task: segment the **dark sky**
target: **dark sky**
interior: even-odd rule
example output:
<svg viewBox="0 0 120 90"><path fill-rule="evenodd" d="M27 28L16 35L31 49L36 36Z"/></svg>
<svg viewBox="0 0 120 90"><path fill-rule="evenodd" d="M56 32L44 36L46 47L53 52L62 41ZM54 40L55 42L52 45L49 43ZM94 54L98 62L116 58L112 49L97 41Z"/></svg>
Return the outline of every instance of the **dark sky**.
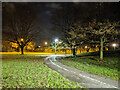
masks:
<svg viewBox="0 0 120 90"><path fill-rule="evenodd" d="M47 2L48 3L44 2L46 3L42 2L39 2L35 3L28 3L31 4L32 7L37 11L38 19L40 19L41 20L43 24L42 24L40 32L40 37L39 35L40 39L38 40L38 44L39 42L44 44L45 41L54 40L55 38L59 38L59 36L56 36L60 33L58 32L59 33L55 32L57 33L53 32L56 31L52 29L53 25L51 19L51 17L54 11L55 13L56 9L58 9L63 8L61 7L65 4L61 3L55 3L49 2L51 3Z"/></svg>
<svg viewBox="0 0 120 90"><path fill-rule="evenodd" d="M38 37L36 41L35 39L36 44L44 44L45 41L48 41L53 40L57 37L58 38L56 34L52 28L53 26L51 22L51 17L53 12L57 9L63 8L62 7L63 4L61 3L43 2L18 2L12 3L14 2L10 3L12 2L6 3L7 2L3 3L3 8L4 6L6 7L7 5L7 11L10 12L14 11L15 7L16 9L15 5L17 4L18 5L19 3L19 7L23 6L24 5L32 8L37 13L37 17L38 21L42 22L40 23L39 24L40 27Z"/></svg>
<svg viewBox="0 0 120 90"><path fill-rule="evenodd" d="M52 41L56 38L60 38L62 34L63 33L58 30L53 29L53 26L51 18L54 12L59 9L63 8L65 8L63 7L68 5L68 3L62 2L55 2L57 3L53 2L42 2L32 3L28 2L30 3L25 3L28 4L37 11L38 19L42 21L42 24L38 40L37 39L37 44L42 43L40 44L44 44L45 41ZM73 4L77 5L77 3L69 2L69 4Z"/></svg>
<svg viewBox="0 0 120 90"><path fill-rule="evenodd" d="M63 2L64 3L60 2L55 3L53 2L35 2L37 3L32 2L26 3L28 2L23 2L18 4L22 4L27 5L29 6L35 10L37 14L37 19L41 21L40 26L41 30L40 28L39 33L40 31L39 36L36 41L37 45L41 44L39 43L44 44L45 41L50 41L51 39L51 41L55 39L56 38L60 38L62 31L61 33L58 29L58 31L54 29L53 30L53 25L51 19L51 17L56 10L59 9L66 7L68 5L72 5L70 6L74 5L72 6L77 7L81 6L80 7L83 12L87 12L93 8L95 7L96 9L96 6L92 6L95 4L85 3L81 3L65 2L67 3ZM115 13L119 11L120 11L120 2L117 6L116 2L115 4L111 4L111 7L110 5L108 10L109 12L111 11ZM9 12L10 11L15 8L14 5L14 3L9 3L10 8ZM106 4L105 7L108 7L106 6L110 4ZM71 7L69 10L70 10L73 8ZM111 10L114 8L114 11ZM106 13L106 12L107 11L103 12ZM119 5L119 9L118 7ZM80 11L79 9L78 11Z"/></svg>
<svg viewBox="0 0 120 90"><path fill-rule="evenodd" d="M80 7L82 12L83 9L83 12L87 12L87 14L90 9L94 14L96 12L91 10L97 7L98 8L100 8L99 4L98 7L95 3L72 3L74 2L64 3L66 2L60 3L61 2L54 3L50 2L52 3L47 2L43 3L39 2L41 3L32 3L32 5L31 6L35 8L38 12L38 16L40 20L41 19L43 22L43 27L41 31L40 37L41 39L42 37L41 42L45 41L54 40L56 38L60 38L62 34L62 31L61 33L58 29L58 31L52 28L53 24L52 25L51 18L52 14L57 10L55 9L60 9L71 5L71 6L78 7ZM107 17L107 12L112 20L112 18L114 19L113 17L117 18L115 14L117 13L115 12L120 12L120 3L105 3L104 6L106 10L102 11L104 12L103 15L104 13ZM69 9L70 11L72 7ZM97 6L94 6L92 5L96 5ZM100 11L95 11L98 12ZM72 11L71 13L73 13Z"/></svg>

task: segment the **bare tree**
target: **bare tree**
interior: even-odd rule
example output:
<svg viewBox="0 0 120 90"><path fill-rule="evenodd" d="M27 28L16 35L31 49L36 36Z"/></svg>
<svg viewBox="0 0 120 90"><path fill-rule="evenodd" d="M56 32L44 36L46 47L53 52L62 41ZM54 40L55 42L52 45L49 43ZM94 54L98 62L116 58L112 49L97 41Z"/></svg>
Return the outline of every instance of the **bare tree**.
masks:
<svg viewBox="0 0 120 90"><path fill-rule="evenodd" d="M104 43L107 42L114 41L118 40L118 35L120 34L119 27L120 29L119 25L120 27L119 22L110 22L109 20L102 22L98 22L94 19L93 23L89 23L89 27L87 32L91 33L92 34L88 36L91 36L88 38L92 41L90 42L100 43L100 59L103 60L103 51Z"/></svg>
<svg viewBox="0 0 120 90"><path fill-rule="evenodd" d="M73 4L75 3L67 3L69 4L65 4L67 5L61 8L62 9L56 10L56 11L53 15L53 16L52 20L55 27L61 31L63 31L60 33L64 33L61 35L64 37L61 37L64 42L68 43L69 47L71 47L72 51L73 51L73 55L77 55L75 54L76 48L75 50L76 46L77 46L81 44L85 41L85 29L82 27L80 27L84 24L86 25L87 22L91 20L92 17L93 19L93 11L95 11L95 4L91 3L79 3L79 5L77 6ZM88 7L91 6L91 8ZM95 14L94 15L95 17ZM81 22L83 23L80 23Z"/></svg>
<svg viewBox="0 0 120 90"><path fill-rule="evenodd" d="M104 37L104 32L105 36L110 37L111 37L109 33L109 36L106 31L106 26L108 25L107 29L108 27L110 30L112 25L113 26L115 26L113 22L109 22L111 21L119 21L119 11L116 11L116 9L119 9L119 5L115 8L112 3L78 3L78 5L73 5L70 3L58 11L57 9L56 12L53 16L52 20L54 20L54 25L58 27L57 29L62 29L63 33L64 31L63 38L64 42L66 42L73 47L73 52L75 52L75 48L74 48L79 42L79 44L84 41L85 42L93 42L98 39L96 38L102 36ZM102 22L103 25L100 26L96 24L94 24L94 27L98 26L98 28L103 28L100 32L103 32L102 34L99 33L97 36L96 32L100 31L99 30L94 32L93 29L94 28L89 27L88 29L89 23L89 22L92 23L94 18L98 21L101 22ZM81 24L77 25L75 27L76 22L82 22L82 26L84 24L86 25L86 27L82 27L81 28ZM107 22L103 22L107 19L111 20ZM85 34L81 34L77 34L81 32L84 33L85 31ZM109 23L111 23L111 27L110 25L109 27ZM90 36L89 39L87 36ZM113 9L111 12L111 8ZM78 27L80 25L79 29ZM113 32L111 30L109 31ZM82 38L81 38L82 36L84 37ZM79 35L81 36L80 38ZM105 30L105 32L103 31ZM84 36L82 35L86 35ZM101 41L102 42L102 38ZM100 44L102 45L102 43ZM101 54L102 55L102 51ZM102 60L102 56L101 57ZM116 19L117 17L117 20ZM104 28L103 27L104 25ZM102 50L102 47L101 48Z"/></svg>
<svg viewBox="0 0 120 90"><path fill-rule="evenodd" d="M4 3L3 6L3 38L7 40L8 41L15 43L17 43L19 47L20 49L21 47L21 54L25 54L23 52L25 46L29 44L29 42L33 40L35 32L38 32L36 31L35 30L35 25L36 15L34 11L34 9L33 11L30 7L23 4L19 4L7 3L8 4ZM14 10L10 11L7 9L9 9L11 5L9 4L11 4L15 7L11 8Z"/></svg>
<svg viewBox="0 0 120 90"><path fill-rule="evenodd" d="M73 51L74 53L75 47L74 49L75 45L73 44L76 44L76 40L73 40L73 37L71 38L69 37L73 36L72 33L73 34L71 30L73 29L72 28L73 24L75 23L78 18L76 18L80 15L78 15L76 9L77 11L76 6L75 8L73 4L65 4L67 5L62 8L57 10L56 11L53 15L52 17L52 21L54 25L54 26L57 30L58 32L58 30L61 31L60 33L62 37L61 38L64 42L68 44L69 46ZM71 32L70 34L70 30Z"/></svg>
<svg viewBox="0 0 120 90"><path fill-rule="evenodd" d="M80 22L78 22L74 24L68 29L70 30L66 30L65 37L64 41L65 39L67 43L68 42L71 47L73 51L73 55L75 56L76 54L76 50L77 46L79 46L89 41L89 39L87 37L87 33L85 27L87 27Z"/></svg>

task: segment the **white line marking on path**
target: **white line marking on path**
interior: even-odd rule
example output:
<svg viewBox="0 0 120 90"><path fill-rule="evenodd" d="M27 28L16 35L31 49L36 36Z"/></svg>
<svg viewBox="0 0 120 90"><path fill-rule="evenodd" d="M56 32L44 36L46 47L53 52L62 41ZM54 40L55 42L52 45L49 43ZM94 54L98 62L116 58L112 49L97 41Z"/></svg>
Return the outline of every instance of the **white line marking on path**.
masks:
<svg viewBox="0 0 120 90"><path fill-rule="evenodd" d="M81 76L92 80L100 83L105 84L111 87L112 88L119 88L106 83L100 81L86 76L84 76L80 74L79 75Z"/></svg>
<svg viewBox="0 0 120 90"><path fill-rule="evenodd" d="M70 71L68 70L67 69L60 66L54 63L50 60L52 64L56 65L58 67L67 71Z"/></svg>
<svg viewBox="0 0 120 90"><path fill-rule="evenodd" d="M106 84L107 85L112 87L110 88L119 88L108 84L95 79L85 76L81 74L78 75L92 80L98 82L102 84ZM50 60L50 62L58 67L67 71L69 71L69 70L60 66L56 64ZM73 71L72 71L70 72L77 73ZM56 61L55 57L54 60L55 61ZM50 57L49 56L49 58L50 58ZM47 57L47 59L48 59L48 58Z"/></svg>

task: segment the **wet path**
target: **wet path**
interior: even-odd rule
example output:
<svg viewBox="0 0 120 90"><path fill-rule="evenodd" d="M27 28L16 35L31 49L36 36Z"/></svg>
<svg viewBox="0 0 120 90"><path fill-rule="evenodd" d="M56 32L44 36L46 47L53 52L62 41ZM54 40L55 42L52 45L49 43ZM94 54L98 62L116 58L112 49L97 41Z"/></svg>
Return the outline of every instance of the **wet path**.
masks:
<svg viewBox="0 0 120 90"><path fill-rule="evenodd" d="M104 77L103 77L96 75L92 74L79 70L78 69L67 66L61 63L56 60L56 57L62 57L64 56L51 55L53 56L48 56L45 60L44 62L47 66L56 71L66 78L72 81L77 82L82 86L86 87L87 88L117 88L118 90L118 81L114 80Z"/></svg>

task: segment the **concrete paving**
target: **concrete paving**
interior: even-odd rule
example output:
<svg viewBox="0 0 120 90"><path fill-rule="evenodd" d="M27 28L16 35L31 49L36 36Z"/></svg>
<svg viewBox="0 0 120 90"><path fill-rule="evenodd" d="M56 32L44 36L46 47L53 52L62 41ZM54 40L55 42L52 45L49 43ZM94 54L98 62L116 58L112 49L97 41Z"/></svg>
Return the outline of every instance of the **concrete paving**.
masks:
<svg viewBox="0 0 120 90"><path fill-rule="evenodd" d="M52 55L47 57L46 58L44 61L45 64L50 68L56 71L66 78L70 80L71 81L78 82L79 84L80 85L86 88L109 88L120 89L119 85L118 84L119 82L115 80L110 79L105 77L102 77L97 75L91 74L87 72L79 70L78 69L67 66L61 63L56 60L56 57L66 57L63 55L58 55L60 56L56 55Z"/></svg>

